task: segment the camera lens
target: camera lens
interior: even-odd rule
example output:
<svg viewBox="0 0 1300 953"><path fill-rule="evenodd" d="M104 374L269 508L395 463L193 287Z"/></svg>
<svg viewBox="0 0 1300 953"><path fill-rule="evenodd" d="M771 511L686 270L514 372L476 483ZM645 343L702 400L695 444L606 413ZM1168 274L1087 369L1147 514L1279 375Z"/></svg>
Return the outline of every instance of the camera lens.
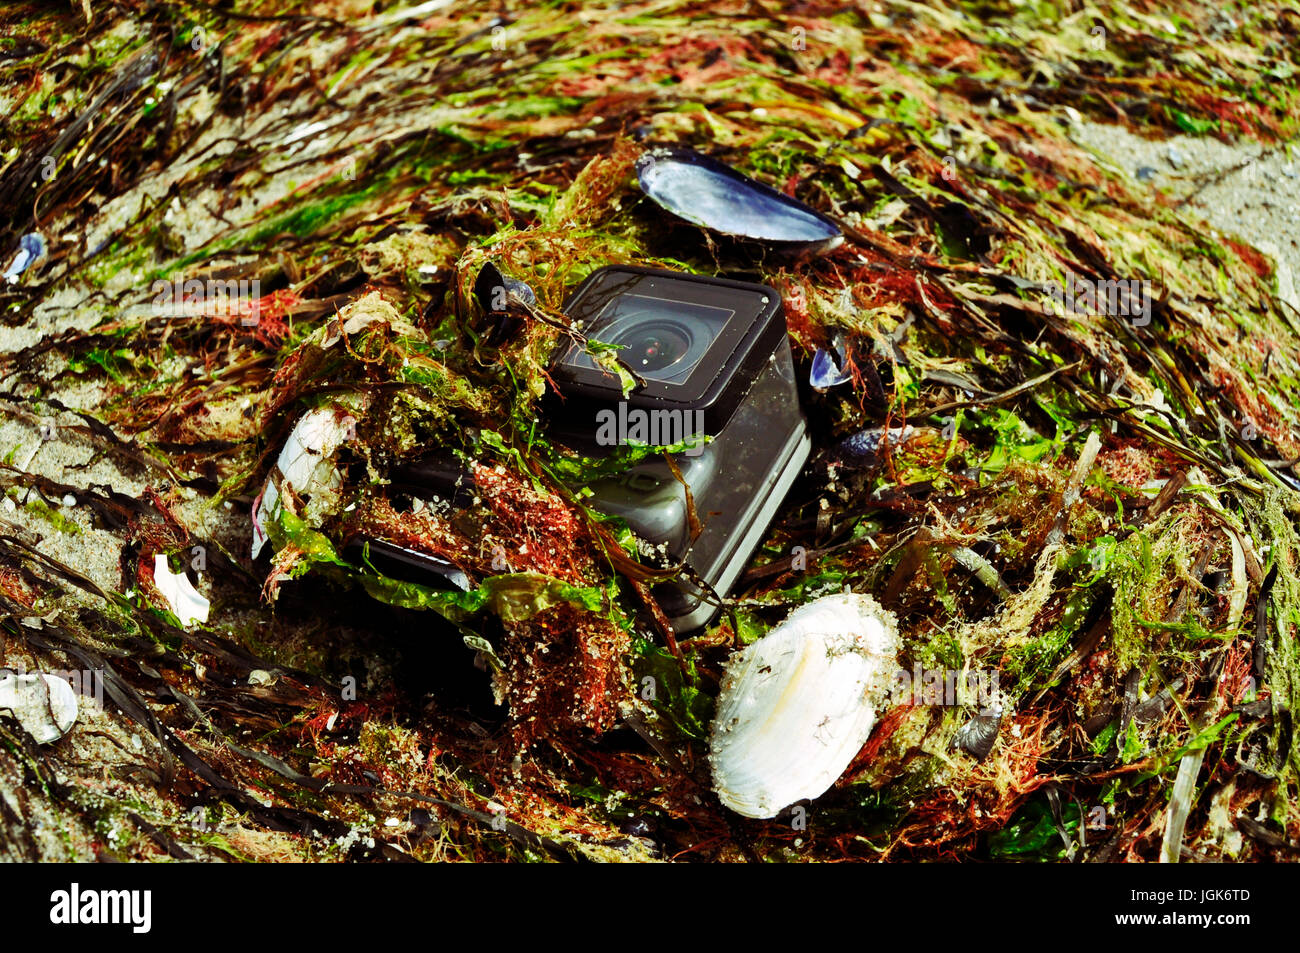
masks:
<svg viewBox="0 0 1300 953"><path fill-rule="evenodd" d="M620 356L635 370L648 372L662 370L678 362L691 350L692 338L691 331L680 323L660 320L636 325L615 339L614 343L623 346Z"/></svg>
<svg viewBox="0 0 1300 953"><path fill-rule="evenodd" d="M735 312L731 310L681 299L621 292L607 299L594 319L586 324L585 332L591 340L615 346L618 360L644 380L679 386L691 378ZM575 345L565 363L578 368L595 368L596 364L580 345Z"/></svg>

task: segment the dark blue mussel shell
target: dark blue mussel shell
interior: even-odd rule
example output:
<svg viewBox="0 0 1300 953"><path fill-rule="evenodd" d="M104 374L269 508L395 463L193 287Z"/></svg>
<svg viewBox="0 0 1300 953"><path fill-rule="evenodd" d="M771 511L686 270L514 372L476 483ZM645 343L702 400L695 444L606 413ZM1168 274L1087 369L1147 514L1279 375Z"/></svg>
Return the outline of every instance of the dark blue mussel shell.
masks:
<svg viewBox="0 0 1300 953"><path fill-rule="evenodd" d="M725 235L762 242L792 251L826 252L843 241L841 229L825 215L771 188L741 174L715 159L686 148L659 146L648 150L637 160L637 174L641 190L658 205L681 219Z"/></svg>
<svg viewBox="0 0 1300 953"><path fill-rule="evenodd" d="M524 282L504 275L495 264L488 262L482 267L475 281L474 295L480 306L491 321L487 335L487 343L491 346L498 346L509 340L523 325L523 318L536 304L536 295L532 288Z"/></svg>
<svg viewBox="0 0 1300 953"><path fill-rule="evenodd" d="M841 441L832 448L829 457L831 462L849 469L870 469L880 464L885 448L895 448L911 439L915 434L914 428L909 425L899 428L871 428L852 435Z"/></svg>

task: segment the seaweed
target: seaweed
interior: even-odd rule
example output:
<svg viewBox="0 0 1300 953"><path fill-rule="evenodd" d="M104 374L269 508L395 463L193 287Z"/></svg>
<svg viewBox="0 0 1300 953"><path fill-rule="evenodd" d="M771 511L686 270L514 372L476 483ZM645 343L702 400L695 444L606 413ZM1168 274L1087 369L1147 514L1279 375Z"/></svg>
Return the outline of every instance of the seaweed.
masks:
<svg viewBox="0 0 1300 953"><path fill-rule="evenodd" d="M38 233L49 250L0 291L4 511L0 511L0 663L98 673L106 703L59 748L38 748L1 724L0 787L21 786L46 834L33 834L0 796L8 856L276 860L851 859L855 860L1294 859L1300 762L1292 715L1300 688L1299 317L1279 296L1274 264L1240 240L1210 234L1177 202L1100 165L1069 137L1079 119L1281 147L1300 131L1290 20L1275 4L1236 10L1229 25L1212 3L1103 2L1075 12L999 1L937 9L899 0L868 10L815 3L736 15L694 3L597 5L573 31L552 7L465 5L417 20L392 11L262 0L254 4L7 5L0 48L0 250ZM799 375L843 342L842 383L802 394L817 450L716 622L688 638L673 638L651 587L689 570L649 555L624 523L591 510L582 486L679 447L632 446L598 459L563 446L545 428L548 359L560 342L582 339L562 310L566 293L597 266L627 262L760 280L781 291ZM904 669L984 678L998 695L896 703L805 832L785 820L738 823L709 795L704 750L723 660L798 604L845 586L872 592L901 619ZM814 259L720 240L646 202L635 181L637 159L655 145L701 153L833 220L845 241ZM247 559L248 514L296 420L326 404L348 412L356 427L336 453L337 489L289 502L272 523L273 561ZM360 532L451 562L471 584L452 592L388 576L343 545ZM453 452L469 474L469 504L415 498L389 476L435 447ZM156 552L170 553L214 599L211 624L182 629L150 580ZM500 335L473 295L487 262L536 292ZM848 459L857 434L912 432ZM586 342L616 368L616 351Z"/></svg>

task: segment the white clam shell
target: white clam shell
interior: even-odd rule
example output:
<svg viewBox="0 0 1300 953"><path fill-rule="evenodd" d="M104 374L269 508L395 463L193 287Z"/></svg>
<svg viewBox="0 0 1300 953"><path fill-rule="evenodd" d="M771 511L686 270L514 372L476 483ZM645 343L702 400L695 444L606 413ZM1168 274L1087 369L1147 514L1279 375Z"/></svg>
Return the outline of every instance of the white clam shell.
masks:
<svg viewBox="0 0 1300 953"><path fill-rule="evenodd" d="M343 408L327 406L310 410L296 423L278 457L277 464L283 484L297 492L306 493L339 487L341 478L329 459L348 437L355 421ZM280 502L280 489L273 475L254 504L251 556L255 560L268 539L263 525L276 516Z"/></svg>
<svg viewBox="0 0 1300 953"><path fill-rule="evenodd" d="M795 609L783 623L732 657L727 664L710 737L710 754L715 790L725 807L751 818L771 818L796 801L818 797L830 788L865 744L875 722L876 710L889 691L897 672L898 629L894 616L867 595L846 593L821 598Z"/></svg>
<svg viewBox="0 0 1300 953"><path fill-rule="evenodd" d="M9 673L0 678L0 709L9 712L40 745L60 739L75 723L78 713L77 697L69 682L56 676L47 674L21 674Z"/></svg>

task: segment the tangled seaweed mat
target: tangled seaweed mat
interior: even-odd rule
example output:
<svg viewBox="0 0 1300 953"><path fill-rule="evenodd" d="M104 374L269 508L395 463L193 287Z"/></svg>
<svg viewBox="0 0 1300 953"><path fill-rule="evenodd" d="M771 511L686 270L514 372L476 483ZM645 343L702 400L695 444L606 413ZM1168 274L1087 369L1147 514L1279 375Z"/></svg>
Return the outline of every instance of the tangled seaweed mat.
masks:
<svg viewBox="0 0 1300 953"><path fill-rule="evenodd" d="M381 3L9 4L0 14L2 249L39 230L50 252L0 292L1 452L0 629L6 666L82 672L102 697L60 743L41 748L0 717L0 851L11 858L448 859L1157 859L1294 859L1299 829L1293 714L1299 676L1297 315L1276 299L1272 262L1241 242L1214 234L1162 196L1105 172L1068 138L1072 117L1280 144L1296 134L1297 16L1275 2L1227 15L1211 4L1096 3L1058 21L1003 2L950 10L891 0L860 9L809 3L788 14L763 4L421 5L415 17ZM847 339L854 381L804 400L818 448L718 623L679 645L665 638L634 539L567 488L602 466L549 444L535 422L546 356L567 327L559 302L593 267L632 261L767 281L782 291L800 373L837 330ZM755 823L726 814L709 793L703 742L723 659L803 601L847 586L876 595L900 616L906 669L996 673L1001 719L975 725L969 698L895 705L837 786L804 814ZM630 172L642 140L700 148L844 222L847 243L822 259L790 262L669 222L637 193ZM278 524L275 565L247 560L248 512L289 429L306 408L329 400L353 410L357 433L340 452L341 488L295 504ZM359 525L458 562L476 587L457 601L341 560L339 545ZM476 500L460 513L392 491L383 474L431 445L461 449L473 463ZM540 314L500 350L486 346L469 300L474 275L489 258L537 290ZM1069 279L1148 281L1153 294L1143 318L1054 311L1044 290ZM194 570L214 609L209 624L183 630L151 581L156 552ZM868 468L839 466L827 449L863 428L906 424L918 435ZM203 298L164 318L174 284L256 281L258 319Z"/></svg>

